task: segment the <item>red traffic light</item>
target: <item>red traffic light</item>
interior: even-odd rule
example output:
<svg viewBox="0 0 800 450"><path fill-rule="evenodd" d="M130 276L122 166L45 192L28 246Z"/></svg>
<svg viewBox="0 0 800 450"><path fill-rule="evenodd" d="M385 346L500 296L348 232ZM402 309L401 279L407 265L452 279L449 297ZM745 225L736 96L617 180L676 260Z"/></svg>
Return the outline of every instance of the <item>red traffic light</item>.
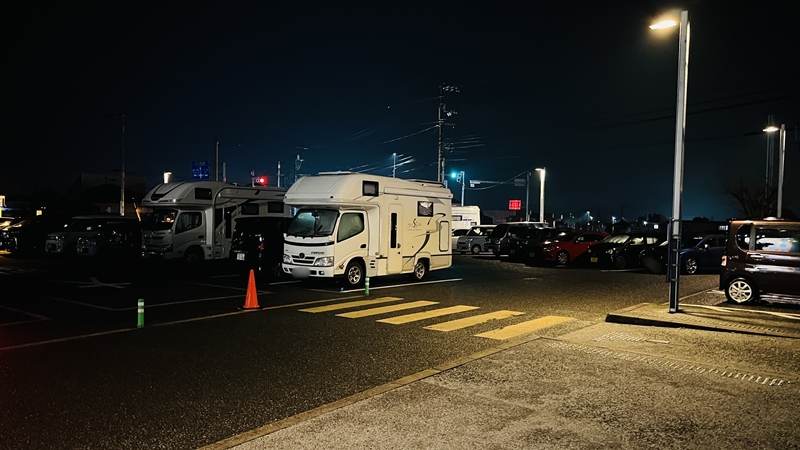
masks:
<svg viewBox="0 0 800 450"><path fill-rule="evenodd" d="M267 183L267 177L263 176L258 176L253 178L253 184L256 185L261 186L265 186Z"/></svg>

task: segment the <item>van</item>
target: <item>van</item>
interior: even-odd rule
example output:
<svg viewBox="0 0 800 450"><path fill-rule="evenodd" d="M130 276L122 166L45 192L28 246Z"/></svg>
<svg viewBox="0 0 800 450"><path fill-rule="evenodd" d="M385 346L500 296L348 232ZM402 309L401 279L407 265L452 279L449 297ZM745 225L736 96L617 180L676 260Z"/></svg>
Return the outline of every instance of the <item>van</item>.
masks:
<svg viewBox="0 0 800 450"><path fill-rule="evenodd" d="M727 298L730 302L743 303L763 299L778 301L800 302L800 222L774 219L762 220L736 220L730 222L725 253L722 258L719 288L724 291Z"/></svg>
<svg viewBox="0 0 800 450"><path fill-rule="evenodd" d="M459 252L463 254L469 251L474 255L487 250L486 245L486 240L496 226L494 225L481 225L472 227L469 231L462 236L458 237L456 248Z"/></svg>

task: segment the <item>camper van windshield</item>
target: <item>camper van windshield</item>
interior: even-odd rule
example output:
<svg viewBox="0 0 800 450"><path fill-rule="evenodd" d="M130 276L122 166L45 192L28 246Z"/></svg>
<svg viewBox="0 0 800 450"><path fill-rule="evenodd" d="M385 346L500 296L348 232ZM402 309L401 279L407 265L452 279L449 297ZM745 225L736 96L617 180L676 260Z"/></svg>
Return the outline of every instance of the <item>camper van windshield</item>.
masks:
<svg viewBox="0 0 800 450"><path fill-rule="evenodd" d="M297 236L328 236L332 235L339 213L335 210L326 210L315 209L311 210L300 210L293 219L286 234Z"/></svg>
<svg viewBox="0 0 800 450"><path fill-rule="evenodd" d="M167 230L171 229L178 215L178 209L155 208L149 216L145 217L142 223L142 228L148 230L154 231L161 230Z"/></svg>

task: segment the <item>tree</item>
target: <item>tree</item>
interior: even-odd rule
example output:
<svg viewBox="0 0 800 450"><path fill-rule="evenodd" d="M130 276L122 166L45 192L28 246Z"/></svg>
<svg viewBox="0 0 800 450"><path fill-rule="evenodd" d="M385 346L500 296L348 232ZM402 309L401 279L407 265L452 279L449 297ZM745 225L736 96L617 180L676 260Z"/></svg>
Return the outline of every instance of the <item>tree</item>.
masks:
<svg viewBox="0 0 800 450"><path fill-rule="evenodd" d="M724 194L734 201L739 206L744 218L750 219L755 218L762 218L776 215L777 207L777 189L771 187L767 188L761 183L746 180L742 178L737 178L723 183L723 188Z"/></svg>

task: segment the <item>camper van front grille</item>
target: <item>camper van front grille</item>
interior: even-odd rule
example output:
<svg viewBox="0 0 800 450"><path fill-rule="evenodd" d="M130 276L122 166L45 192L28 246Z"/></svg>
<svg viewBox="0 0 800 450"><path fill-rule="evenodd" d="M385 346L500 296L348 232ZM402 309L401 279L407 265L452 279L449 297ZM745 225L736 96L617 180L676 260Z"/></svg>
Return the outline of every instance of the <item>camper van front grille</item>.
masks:
<svg viewBox="0 0 800 450"><path fill-rule="evenodd" d="M311 265L315 262L315 257L302 254L298 255L294 255L292 256L292 260L294 264L303 265Z"/></svg>

